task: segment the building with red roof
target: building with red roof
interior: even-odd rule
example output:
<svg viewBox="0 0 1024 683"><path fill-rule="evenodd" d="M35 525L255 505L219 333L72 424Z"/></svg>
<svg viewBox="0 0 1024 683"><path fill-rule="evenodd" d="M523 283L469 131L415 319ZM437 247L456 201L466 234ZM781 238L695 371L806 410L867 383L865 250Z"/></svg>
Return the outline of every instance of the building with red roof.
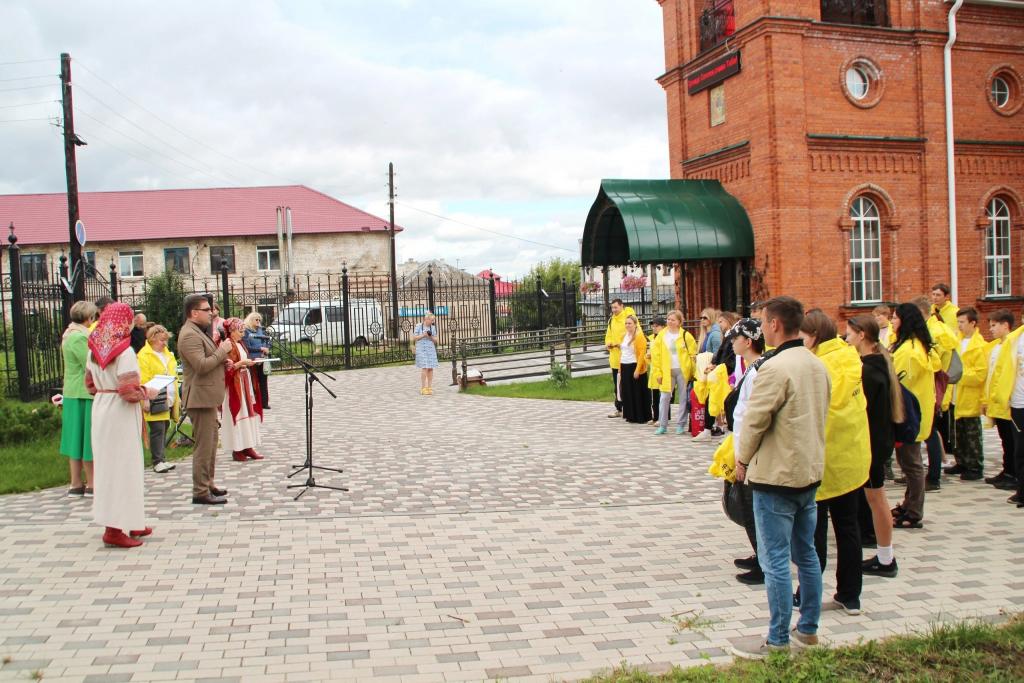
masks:
<svg viewBox="0 0 1024 683"><path fill-rule="evenodd" d="M87 261L105 275L109 263L114 263L121 278L153 276L167 269L202 277L219 274L221 260L227 260L231 274L279 277L283 268L294 274L340 272L343 263L354 273L388 272L389 244L388 222L311 188L296 185L284 186L99 192L84 192L79 195L80 215L89 237L82 251ZM23 274L28 280L57 269L61 253L68 250L68 213L65 193L48 194L0 195L0 225L14 224L22 256ZM278 238L277 207L291 208L292 230L290 249L286 231Z"/></svg>
<svg viewBox="0 0 1024 683"><path fill-rule="evenodd" d="M502 281L502 277L489 269L486 269L477 274L477 278L487 279L494 278L495 282L495 294L498 296L507 296L513 293L517 287L517 283Z"/></svg>

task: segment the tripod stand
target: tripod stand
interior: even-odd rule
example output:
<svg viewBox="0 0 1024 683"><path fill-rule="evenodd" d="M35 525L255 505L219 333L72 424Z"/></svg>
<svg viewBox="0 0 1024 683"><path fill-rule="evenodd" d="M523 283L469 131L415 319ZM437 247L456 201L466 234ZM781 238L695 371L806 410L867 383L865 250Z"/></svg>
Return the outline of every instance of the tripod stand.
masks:
<svg viewBox="0 0 1024 683"><path fill-rule="evenodd" d="M320 384L331 397L338 398L322 381L318 375L322 374L334 382L336 380L325 372L319 373L307 362L299 358L277 339L273 339L272 343L276 350L284 356L297 363L302 368L305 375L305 420L306 456L304 464L292 466L294 471L286 477L290 478L302 472L306 472L306 479L304 483L287 485L287 489L298 488L303 489L293 499L297 500L311 488L324 488L339 491L348 491L348 488L318 484L313 475L313 469L341 473L344 469L319 466L313 465L313 382Z"/></svg>

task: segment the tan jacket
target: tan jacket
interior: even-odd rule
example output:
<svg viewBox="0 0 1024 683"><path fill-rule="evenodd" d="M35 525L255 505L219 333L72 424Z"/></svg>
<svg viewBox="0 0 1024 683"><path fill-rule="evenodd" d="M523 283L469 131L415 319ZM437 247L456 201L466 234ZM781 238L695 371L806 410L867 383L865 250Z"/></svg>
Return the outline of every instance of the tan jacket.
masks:
<svg viewBox="0 0 1024 683"><path fill-rule="evenodd" d="M759 370L748 401L739 440L737 461L747 464L746 480L756 489L795 492L813 489L821 482L824 470L825 444L825 424L830 401L831 383L825 365L797 340L784 344Z"/></svg>
<svg viewBox="0 0 1024 683"><path fill-rule="evenodd" d="M219 349L197 324L187 320L179 332L177 348L183 367L183 378L182 401L184 409L215 408L221 406L225 395L225 361L228 351Z"/></svg>

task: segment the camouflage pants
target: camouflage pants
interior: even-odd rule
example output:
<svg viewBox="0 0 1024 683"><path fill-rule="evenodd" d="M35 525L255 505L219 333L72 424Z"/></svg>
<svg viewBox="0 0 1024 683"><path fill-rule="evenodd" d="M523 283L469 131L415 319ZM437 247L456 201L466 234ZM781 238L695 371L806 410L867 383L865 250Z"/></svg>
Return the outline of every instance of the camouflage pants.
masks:
<svg viewBox="0 0 1024 683"><path fill-rule="evenodd" d="M970 417L968 418L960 418L955 420L955 440L956 446L955 455L956 463L964 468L967 473L982 474L983 468L981 417Z"/></svg>

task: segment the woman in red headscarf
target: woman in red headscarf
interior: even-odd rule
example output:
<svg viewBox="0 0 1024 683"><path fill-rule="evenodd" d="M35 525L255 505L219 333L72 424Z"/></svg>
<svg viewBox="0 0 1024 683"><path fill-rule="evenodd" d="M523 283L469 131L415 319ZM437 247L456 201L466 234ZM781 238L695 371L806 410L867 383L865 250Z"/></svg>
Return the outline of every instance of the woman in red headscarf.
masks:
<svg viewBox="0 0 1024 683"><path fill-rule="evenodd" d="M139 403L148 403L149 392L140 385L140 373L136 355L130 345L134 313L128 305L114 302L105 307L95 328L89 335L88 344L90 351L86 366L85 380L87 389L93 396L91 443L93 451L95 476L93 511L95 521L105 527L103 542L110 547L132 548L143 544L140 538L153 532L145 523L143 479L144 465L142 442L142 414Z"/></svg>
<svg viewBox="0 0 1024 683"><path fill-rule="evenodd" d="M233 345L228 355L229 362L225 377L226 388L221 425L221 441L226 450L231 450L234 461L259 460L264 458L253 449L261 444L260 425L263 418L262 401L258 383L254 382L250 369L255 363L249 359L244 346L241 342L245 329L243 321L237 318L230 318L224 321L224 330Z"/></svg>

